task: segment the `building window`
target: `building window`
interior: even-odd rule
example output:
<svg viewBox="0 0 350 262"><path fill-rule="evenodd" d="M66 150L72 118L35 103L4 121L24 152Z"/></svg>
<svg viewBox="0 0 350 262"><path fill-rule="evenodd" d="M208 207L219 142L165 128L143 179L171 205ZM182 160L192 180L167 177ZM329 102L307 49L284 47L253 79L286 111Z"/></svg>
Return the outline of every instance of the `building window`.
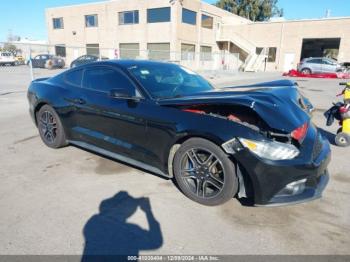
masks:
<svg viewBox="0 0 350 262"><path fill-rule="evenodd" d="M264 48L262 47L256 47L256 55L260 55L262 52Z"/></svg>
<svg viewBox="0 0 350 262"><path fill-rule="evenodd" d="M65 57L66 57L66 49L65 45L56 45L55 48L55 52L56 56Z"/></svg>
<svg viewBox="0 0 350 262"><path fill-rule="evenodd" d="M203 28L212 29L213 29L213 17L212 17L202 14L202 23L201 23Z"/></svg>
<svg viewBox="0 0 350 262"><path fill-rule="evenodd" d="M203 61L208 61L212 60L212 47L208 46L201 46L200 49L200 60Z"/></svg>
<svg viewBox="0 0 350 262"><path fill-rule="evenodd" d="M139 11L137 10L132 11L120 12L119 13L119 25L136 24L140 23L139 22Z"/></svg>
<svg viewBox="0 0 350 262"><path fill-rule="evenodd" d="M191 44L181 44L181 60L194 60L195 58L195 45Z"/></svg>
<svg viewBox="0 0 350 262"><path fill-rule="evenodd" d="M88 27L97 27L98 25L98 15L96 14L94 15L86 15L85 18L85 26Z"/></svg>
<svg viewBox="0 0 350 262"><path fill-rule="evenodd" d="M63 29L64 27L63 18L53 18L53 28L56 29Z"/></svg>
<svg viewBox="0 0 350 262"><path fill-rule="evenodd" d="M100 55L99 44L87 44L86 47L86 54L88 55L97 56L99 57Z"/></svg>
<svg viewBox="0 0 350 262"><path fill-rule="evenodd" d="M122 43L119 45L120 51L120 58L125 59L135 59L140 56L139 44L137 43Z"/></svg>
<svg viewBox="0 0 350 262"><path fill-rule="evenodd" d="M148 53L148 58L151 60L170 60L170 43L150 43L147 45Z"/></svg>
<svg viewBox="0 0 350 262"><path fill-rule="evenodd" d="M164 7L166 8L161 8L147 9L147 22L150 23L169 22L170 22L171 18L171 11L170 7Z"/></svg>
<svg viewBox="0 0 350 262"><path fill-rule="evenodd" d="M268 62L276 62L276 60L277 48L275 47L271 47L269 48L268 57Z"/></svg>
<svg viewBox="0 0 350 262"><path fill-rule="evenodd" d="M196 25L196 21L197 13L193 11L183 8L182 9L182 22L185 23L193 25Z"/></svg>

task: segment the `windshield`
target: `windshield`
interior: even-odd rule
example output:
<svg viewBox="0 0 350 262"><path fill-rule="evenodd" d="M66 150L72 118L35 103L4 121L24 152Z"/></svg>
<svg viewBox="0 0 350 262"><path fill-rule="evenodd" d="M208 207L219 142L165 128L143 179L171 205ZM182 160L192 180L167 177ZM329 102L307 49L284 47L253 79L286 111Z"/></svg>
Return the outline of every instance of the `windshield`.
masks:
<svg viewBox="0 0 350 262"><path fill-rule="evenodd" d="M161 99L185 96L207 91L214 90L210 83L200 76L193 72L183 67L173 64L151 64L139 65L135 65L128 68L129 72L135 77L150 94L154 98Z"/></svg>

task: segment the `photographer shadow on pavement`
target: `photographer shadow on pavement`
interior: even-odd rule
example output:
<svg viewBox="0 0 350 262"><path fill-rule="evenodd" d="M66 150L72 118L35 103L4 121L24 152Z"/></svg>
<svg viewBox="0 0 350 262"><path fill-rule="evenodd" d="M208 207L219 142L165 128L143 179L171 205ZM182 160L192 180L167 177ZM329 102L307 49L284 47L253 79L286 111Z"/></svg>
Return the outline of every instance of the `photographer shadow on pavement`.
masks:
<svg viewBox="0 0 350 262"><path fill-rule="evenodd" d="M99 208L99 213L91 217L86 224L83 230L83 234L85 238L85 245L82 262L99 261L127 261L129 256L138 256L141 250L154 250L160 248L163 243L163 239L159 222L155 218L152 212L149 198L134 198L124 191L121 191L111 198L102 201ZM135 212L139 206L145 214L148 222L149 230L146 230L135 224L126 222Z"/></svg>

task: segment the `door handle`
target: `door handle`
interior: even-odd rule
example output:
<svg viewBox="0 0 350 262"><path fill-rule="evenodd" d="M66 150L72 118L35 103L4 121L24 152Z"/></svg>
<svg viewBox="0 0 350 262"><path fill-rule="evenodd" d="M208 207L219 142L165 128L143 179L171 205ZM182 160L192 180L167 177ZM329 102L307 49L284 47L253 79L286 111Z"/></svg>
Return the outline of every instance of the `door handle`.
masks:
<svg viewBox="0 0 350 262"><path fill-rule="evenodd" d="M73 99L73 102L77 104L86 104L86 101L84 99L78 98L77 99Z"/></svg>

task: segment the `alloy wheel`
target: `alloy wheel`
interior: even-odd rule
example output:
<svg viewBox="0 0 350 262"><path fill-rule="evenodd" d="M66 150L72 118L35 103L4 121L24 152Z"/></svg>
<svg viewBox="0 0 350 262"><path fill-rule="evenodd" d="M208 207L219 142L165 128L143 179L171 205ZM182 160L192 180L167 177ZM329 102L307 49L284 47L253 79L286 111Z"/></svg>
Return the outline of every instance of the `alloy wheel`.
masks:
<svg viewBox="0 0 350 262"><path fill-rule="evenodd" d="M216 155L210 151L198 148L192 148L185 153L182 158L181 163L181 176L185 183L192 193L198 197L206 199L215 197L223 190L225 179L224 171L222 163Z"/></svg>
<svg viewBox="0 0 350 262"><path fill-rule="evenodd" d="M47 142L51 144L54 143L57 136L57 122L55 118L52 113L48 111L44 111L41 115L39 121L39 127L43 136L43 137L46 141Z"/></svg>

